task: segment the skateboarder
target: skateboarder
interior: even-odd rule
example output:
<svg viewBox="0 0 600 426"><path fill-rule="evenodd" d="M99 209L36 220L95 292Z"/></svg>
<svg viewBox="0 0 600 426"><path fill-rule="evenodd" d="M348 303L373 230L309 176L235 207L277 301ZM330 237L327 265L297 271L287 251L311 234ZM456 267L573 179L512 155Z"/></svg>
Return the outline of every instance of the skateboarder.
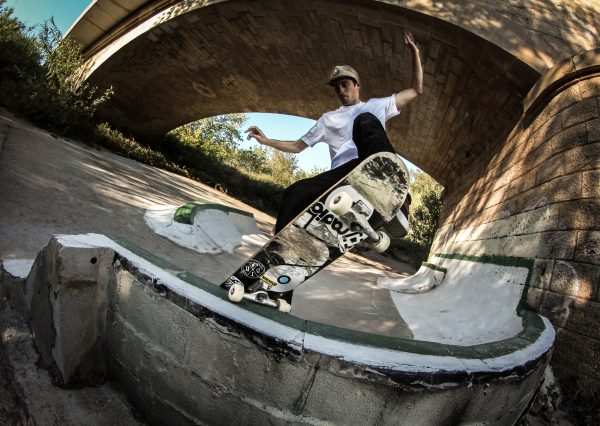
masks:
<svg viewBox="0 0 600 426"><path fill-rule="evenodd" d="M368 156L378 152L395 152L387 137L384 126L386 121L399 114L401 109L423 92L423 73L418 48L411 33L405 31L404 42L412 54L412 86L386 98L374 98L362 103L360 96L361 83L357 70L347 65L335 66L325 82L332 86L341 104L340 108L323 114L312 128L306 134L296 141L281 141L267 138L259 128L252 126L246 131L249 139L254 137L259 143L284 152L298 153L320 142L328 143L331 157L331 170L294 183L285 190L283 194L275 228L275 234L279 231L311 203Z"/></svg>

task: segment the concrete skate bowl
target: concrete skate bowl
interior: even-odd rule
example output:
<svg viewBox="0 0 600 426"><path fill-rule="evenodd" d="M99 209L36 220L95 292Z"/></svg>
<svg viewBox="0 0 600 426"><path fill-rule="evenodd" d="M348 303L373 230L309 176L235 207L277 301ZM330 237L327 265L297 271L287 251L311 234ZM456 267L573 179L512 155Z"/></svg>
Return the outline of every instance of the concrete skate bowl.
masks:
<svg viewBox="0 0 600 426"><path fill-rule="evenodd" d="M90 383L90 379L109 374L148 421L159 424L193 424L201 423L256 424L274 423L347 424L401 423L406 424L514 424L528 407L549 359L555 333L549 321L524 307L523 296L531 278L533 261L524 259L472 258L439 255L432 259L446 275L436 288L415 296L405 305L412 332L427 340L395 338L354 331L302 320L268 307L244 301L236 305L227 300L227 292L126 242L112 240L96 234L55 237L37 258L26 282L25 304L43 364L53 369L63 384ZM494 304L474 296L478 291L499 303ZM479 301L468 309L456 301ZM441 317L447 325L443 333L436 323ZM431 302L440 290L443 301ZM428 317L433 309L438 309L437 316ZM424 309L420 317L415 305Z"/></svg>
<svg viewBox="0 0 600 426"><path fill-rule="evenodd" d="M401 39L404 29L412 30L420 47L425 73L425 93L390 123L390 135L397 152L424 170L445 186L443 214L431 253L454 257L451 261L489 264L480 259L527 259L529 278L511 304L525 301L550 318L559 332L553 363L557 376L578 395L598 393L597 332L593 320L600 311L597 300L600 265L598 261L600 200L597 183L600 158L598 48L600 37L597 8L594 2L561 3L531 0L516 3L456 2L309 1L303 2L255 1L131 1L126 8L107 1L95 2L69 32L85 46L87 81L116 88L115 98L100 112L119 126L139 135L155 135L198 118L231 112L256 111L276 112L315 118L336 105L331 93L321 82L330 67L341 62L356 65L362 76L364 97L383 96L410 85L410 63ZM330 352L320 351L328 367L316 366L300 381L306 386L291 411L247 397L245 406L259 406L276 416L302 415L321 383L320 373L336 371L333 378L355 369L332 360ZM538 371L539 364L511 356L517 371ZM249 382L232 380L223 392L233 391L237 402L246 397L234 389ZM266 356L286 355L275 348L278 336L262 347ZM429 391L411 400L416 403L427 403ZM266 380L274 369L268 366L257 380ZM308 342L313 340L305 331L293 334ZM473 367L466 364L461 374L469 378ZM439 287L422 295L424 301L444 287ZM248 322L231 316L244 331ZM445 412L461 405L454 400ZM381 408L387 414L393 404ZM409 370L412 361L401 364ZM332 347L345 348L336 341ZM427 368L415 367L420 374Z"/></svg>

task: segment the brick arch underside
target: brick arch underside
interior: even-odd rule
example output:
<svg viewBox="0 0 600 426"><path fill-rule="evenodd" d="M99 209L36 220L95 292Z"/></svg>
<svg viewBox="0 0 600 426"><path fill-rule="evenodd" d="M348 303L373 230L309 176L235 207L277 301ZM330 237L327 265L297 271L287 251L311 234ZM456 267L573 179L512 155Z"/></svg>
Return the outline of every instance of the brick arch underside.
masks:
<svg viewBox="0 0 600 426"><path fill-rule="evenodd" d="M164 14L151 29L142 33L102 60L88 79L93 83L113 86L116 94L100 113L122 129L141 135L156 135L193 120L219 114L238 112L274 112L315 118L339 105L330 88L323 84L324 77L333 65L350 62L361 73L363 98L385 96L411 86L411 57L402 40L405 29L413 32L419 45L425 73L425 93L388 124L390 137L398 152L449 188L468 170L483 169L521 116L523 99L540 75L535 70L493 44L461 28L436 18L399 7L371 1L344 2L338 1L283 2L266 0L259 2L229 1L197 8L181 5Z"/></svg>

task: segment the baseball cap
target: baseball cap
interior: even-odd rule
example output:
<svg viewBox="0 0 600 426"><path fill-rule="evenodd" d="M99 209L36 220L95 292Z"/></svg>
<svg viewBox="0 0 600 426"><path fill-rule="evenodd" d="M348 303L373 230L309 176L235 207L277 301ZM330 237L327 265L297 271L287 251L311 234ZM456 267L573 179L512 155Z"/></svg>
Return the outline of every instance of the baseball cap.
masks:
<svg viewBox="0 0 600 426"><path fill-rule="evenodd" d="M329 76L325 83L330 85L333 81L337 79L346 77L347 78L351 78L358 82L360 82L358 72L354 68L348 65L339 65L334 67L331 71Z"/></svg>

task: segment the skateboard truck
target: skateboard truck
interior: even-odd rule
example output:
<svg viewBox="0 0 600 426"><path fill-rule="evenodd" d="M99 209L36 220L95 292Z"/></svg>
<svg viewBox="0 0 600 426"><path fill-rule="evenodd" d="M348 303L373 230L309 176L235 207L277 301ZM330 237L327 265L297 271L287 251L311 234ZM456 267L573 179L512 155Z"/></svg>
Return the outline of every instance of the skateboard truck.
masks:
<svg viewBox="0 0 600 426"><path fill-rule="evenodd" d="M291 306L286 300L278 298L272 300L266 290L257 290L252 292L246 293L244 285L239 283L234 283L229 287L228 297L231 302L239 302L243 299L251 300L251 301L276 308L280 311L288 313L291 311Z"/></svg>
<svg viewBox="0 0 600 426"><path fill-rule="evenodd" d="M350 228L354 231L360 231L367 235L370 245L375 251L380 253L384 251L389 247L390 239L388 235L382 231L375 231L366 218L368 214L368 209L359 201L355 203L352 198L348 193L342 191L337 194L330 202L328 207L330 211L344 219L350 224Z"/></svg>

